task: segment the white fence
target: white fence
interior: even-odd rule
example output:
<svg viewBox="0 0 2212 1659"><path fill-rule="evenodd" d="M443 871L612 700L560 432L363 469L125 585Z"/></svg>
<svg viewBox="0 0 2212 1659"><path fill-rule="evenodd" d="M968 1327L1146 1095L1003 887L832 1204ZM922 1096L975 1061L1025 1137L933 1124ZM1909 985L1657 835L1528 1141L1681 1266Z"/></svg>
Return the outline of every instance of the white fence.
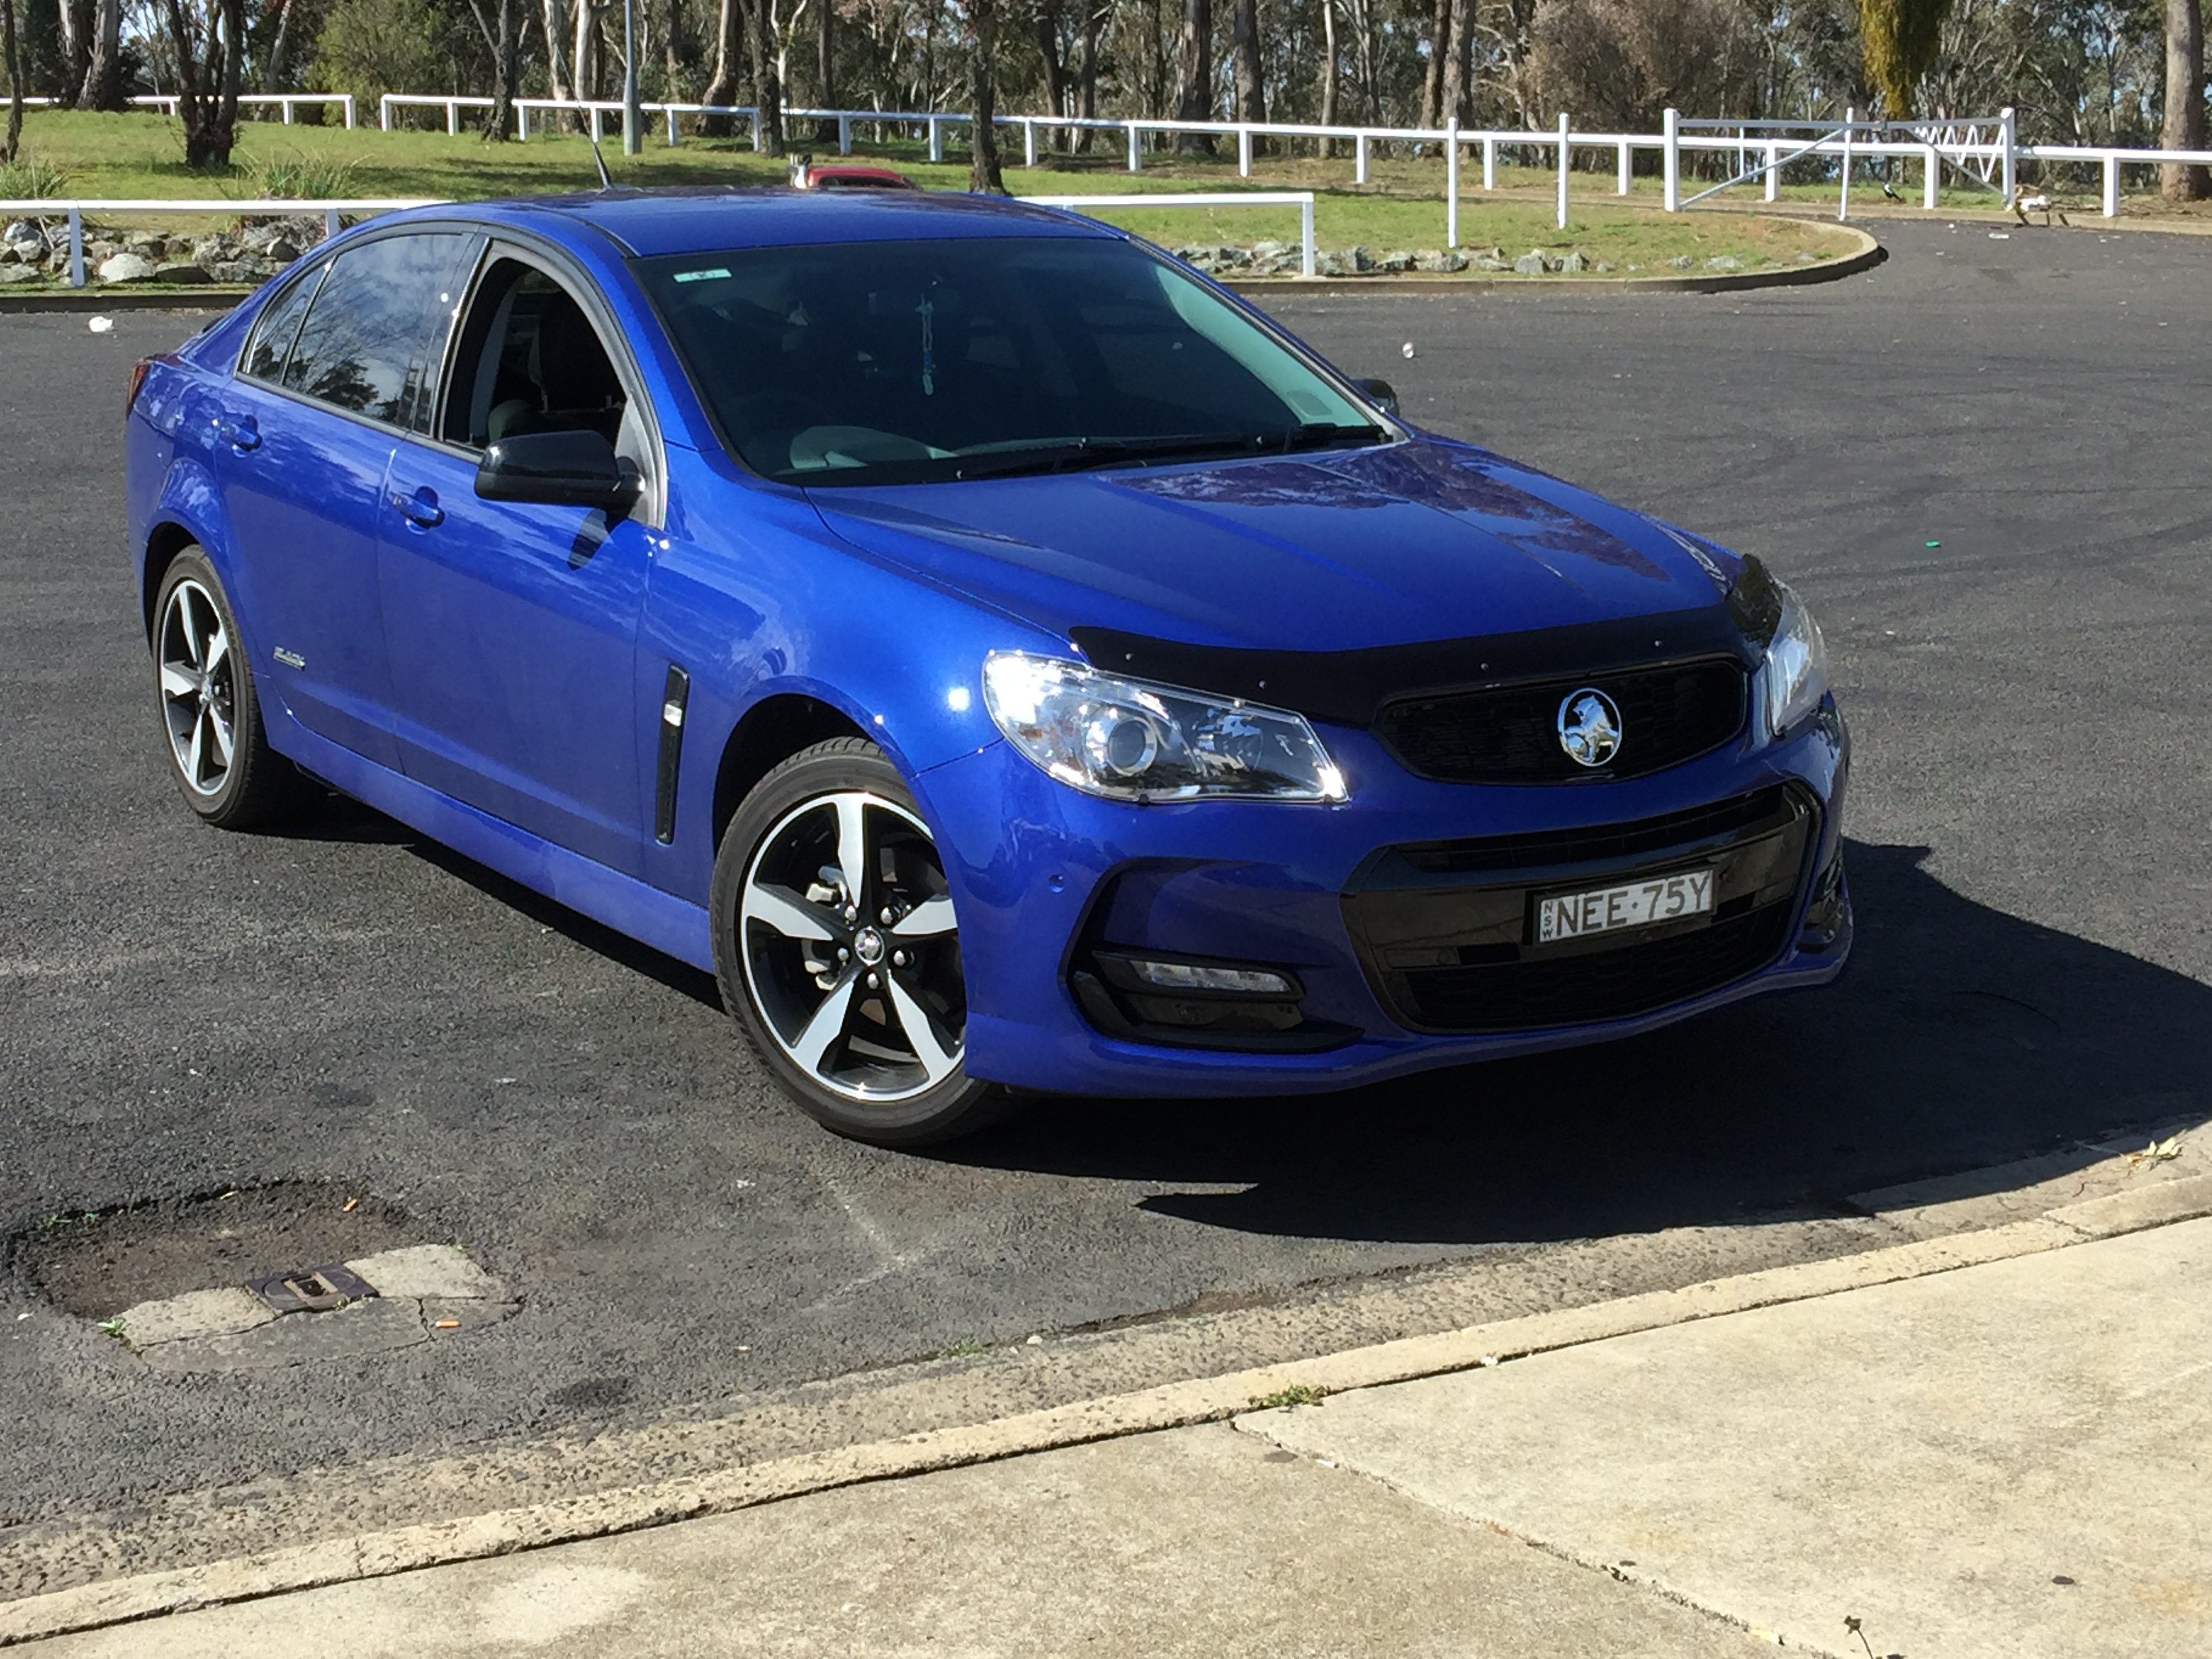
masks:
<svg viewBox="0 0 2212 1659"><path fill-rule="evenodd" d="M353 94L301 93L268 94L241 94L238 100L241 106L266 107L272 105L280 106L283 125L295 125L295 108L302 106L340 106L345 127L351 130L356 126L356 104ZM157 109L173 118L177 113L180 100L177 94L149 94L133 97L128 100L134 106ZM63 101L48 96L26 96L22 101L29 106L53 106Z"/></svg>
<svg viewBox="0 0 2212 1659"><path fill-rule="evenodd" d="M405 209L443 204L444 198L368 198L338 200L235 198L175 199L22 198L0 201L0 216L65 216L69 234L70 286L85 288L83 216L90 212L139 217L149 214L212 215L322 215L326 236L337 234L342 215L368 216ZM1020 198L1030 204L1066 209L1299 206L1301 212L1303 275L1314 276L1316 260L1312 192L1239 192Z"/></svg>

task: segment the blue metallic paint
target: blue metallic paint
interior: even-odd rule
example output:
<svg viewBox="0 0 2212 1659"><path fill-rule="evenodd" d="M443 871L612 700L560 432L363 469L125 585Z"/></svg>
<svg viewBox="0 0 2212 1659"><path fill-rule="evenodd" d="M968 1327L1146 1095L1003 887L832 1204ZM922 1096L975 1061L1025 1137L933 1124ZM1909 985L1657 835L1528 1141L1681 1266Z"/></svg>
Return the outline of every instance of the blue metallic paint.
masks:
<svg viewBox="0 0 2212 1659"><path fill-rule="evenodd" d="M234 598L277 748L314 774L520 882L703 969L713 965L705 900L715 849L714 778L739 720L769 698L804 696L835 708L880 744L909 783L939 844L963 930L972 1074L1035 1087L1139 1096L1321 1090L1474 1058L1557 1047L1649 1028L1759 992L1825 981L1840 969L1850 934L1702 999L1631 1020L1503 1037L1416 1037L1383 1014L1350 946L1339 896L1360 860L1384 843L1583 825L1660 814L1795 777L1824 801L1816 869L1837 847L1847 763L1839 721L1826 719L1778 744L1759 735L1648 779L1540 790L1439 784L1411 776L1361 730L1320 728L1352 793L1338 806L1227 802L1135 807L1079 794L1053 782L997 737L976 684L988 650L1070 654L1076 625L1281 650L1346 649L1711 606L1715 577L1680 540L1635 514L1485 452L1423 436L1358 453L1036 479L808 494L757 478L729 461L625 259L724 246L896 237L1113 234L1062 216L953 198L616 194L471 208L476 226L556 248L598 291L659 416L667 475L664 526L626 524L579 560L580 512L533 509L535 529L468 494L464 465L437 448L356 421L330 447L350 496L374 473L381 605L351 587L361 636L338 663L369 700L387 635L399 684L351 731L313 728L268 653L301 580L266 524L226 510L216 423L251 390L230 373L261 295L152 370L130 422L127 499L138 562L168 526L205 546ZM1324 1054L1245 1054L1147 1047L1093 1031L1067 993L1065 959L1105 884L1121 876L1113 923L1118 940L1296 968L1315 1014L1358 1028L1358 1039ZM663 678L672 661L691 674L674 842L652 839L652 765ZM414 530L386 485L434 489L459 537ZM314 425L257 410L268 453ZM375 221L375 230L456 216L434 210ZM1741 567L1712 549L1723 580Z"/></svg>

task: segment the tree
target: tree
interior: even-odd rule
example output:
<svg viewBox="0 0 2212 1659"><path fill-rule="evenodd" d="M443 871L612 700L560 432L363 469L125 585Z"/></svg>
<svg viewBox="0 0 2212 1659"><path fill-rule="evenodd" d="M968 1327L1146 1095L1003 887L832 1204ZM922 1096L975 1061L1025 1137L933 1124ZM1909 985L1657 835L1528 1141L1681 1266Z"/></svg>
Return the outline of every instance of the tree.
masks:
<svg viewBox="0 0 2212 1659"><path fill-rule="evenodd" d="M1472 95L1472 42L1474 7L1470 0L1451 0L1445 32L1448 51L1435 125L1454 118L1466 119L1469 112Z"/></svg>
<svg viewBox="0 0 2212 1659"><path fill-rule="evenodd" d="M1185 121L1206 121L1213 117L1212 19L1211 0L1183 0L1180 48L1179 94L1176 119ZM1175 148L1178 152L1212 154L1214 147L1212 134L1184 132L1176 135Z"/></svg>
<svg viewBox="0 0 2212 1659"><path fill-rule="evenodd" d="M2165 62L2162 147L2171 149L2203 149L2205 144L2204 67L2199 0L2165 0ZM2168 163L2161 165L2161 191L2166 201L2178 203L2201 200L2212 194L2212 174L2203 166Z"/></svg>
<svg viewBox="0 0 2212 1659"><path fill-rule="evenodd" d="M1443 104L1447 61L1453 49L1451 0L1435 0L1430 33L1430 50L1425 69L1420 125L1431 129L1442 126L1448 117Z"/></svg>
<svg viewBox="0 0 2212 1659"><path fill-rule="evenodd" d="M1319 123L1325 127L1336 125L1338 116L1339 51L1336 30L1335 0L1320 0L1324 36L1324 47L1318 71ZM1334 139L1324 137L1319 143L1319 154L1325 159L1334 155Z"/></svg>
<svg viewBox="0 0 2212 1659"><path fill-rule="evenodd" d="M742 36L745 32L744 9L741 0L720 0L712 74L701 101L710 106L732 105L736 95ZM702 117L701 130L708 137L727 137L733 130L732 118L726 114L709 113Z"/></svg>
<svg viewBox="0 0 2212 1659"><path fill-rule="evenodd" d="M18 155L24 108L21 57L16 27L15 0L0 0L0 64L3 64L9 81L9 101L4 136L0 136L0 165L13 165Z"/></svg>
<svg viewBox="0 0 2212 1659"><path fill-rule="evenodd" d="M515 0L498 0L495 23L487 19L483 0L469 0L471 12L493 58L492 105L483 128L483 136L490 142L504 142L509 136L520 52L520 27Z"/></svg>
<svg viewBox="0 0 2212 1659"><path fill-rule="evenodd" d="M1006 195L995 131L995 79L994 62L997 46L998 0L967 0L973 37L970 56L970 93L971 143L969 190L978 194Z"/></svg>
<svg viewBox="0 0 2212 1659"><path fill-rule="evenodd" d="M1859 0L1862 45L1866 75L1881 97L1886 112L1894 118L1908 118L1914 112L1916 88L1934 62L1940 45L1942 25L1953 0Z"/></svg>
<svg viewBox="0 0 2212 1659"><path fill-rule="evenodd" d="M191 170L228 167L234 143L240 76L246 42L245 0L166 0L166 13L175 61L179 120L184 132L185 163Z"/></svg>
<svg viewBox="0 0 2212 1659"><path fill-rule="evenodd" d="M1234 0L1233 23L1233 44L1236 94L1236 118L1240 122L1261 123L1267 121L1264 68L1256 0Z"/></svg>
<svg viewBox="0 0 2212 1659"><path fill-rule="evenodd" d="M121 0L96 0L85 73L76 100L76 107L120 112L126 108L120 64L122 9Z"/></svg>
<svg viewBox="0 0 2212 1659"><path fill-rule="evenodd" d="M754 97L753 142L756 153L779 157L787 153L777 47L770 10L770 0L753 0L749 15Z"/></svg>

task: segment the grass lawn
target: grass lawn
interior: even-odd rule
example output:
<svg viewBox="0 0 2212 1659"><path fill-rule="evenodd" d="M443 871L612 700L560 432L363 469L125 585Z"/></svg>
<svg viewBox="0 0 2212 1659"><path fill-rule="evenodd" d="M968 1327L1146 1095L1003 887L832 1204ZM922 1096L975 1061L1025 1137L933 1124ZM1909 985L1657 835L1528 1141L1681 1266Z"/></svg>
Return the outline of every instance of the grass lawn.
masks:
<svg viewBox="0 0 2212 1659"><path fill-rule="evenodd" d="M184 168L176 124L151 112L111 115L34 110L25 123L24 150L65 173L65 193L85 198L233 198L244 204L264 193L297 192L322 197L471 198L588 188L597 181L588 143L580 137L534 137L526 143L489 144L470 135L246 122L228 173L193 174ZM1547 174L1501 167L1498 192L1482 192L1478 164L1463 173L1461 246L1502 248L1509 258L1536 248L1612 263L1620 275L1660 270L1672 259L1735 256L1746 268L1833 257L1842 245L1812 224L1734 212L1660 216L1640 188L1630 205L1612 194L1612 173L1574 177L1569 231L1555 229ZM1263 156L1249 182L1237 178L1232 148L1218 158L1149 155L1142 173L1128 173L1117 142L1089 156L1054 157L1035 170L1022 167L1016 137L1006 181L1016 194L1097 194L1299 188L1316 191L1316 240L1326 249L1364 246L1378 254L1444 246L1443 168L1435 157L1376 156L1368 185L1354 185L1349 157ZM755 155L746 142L689 137L672 149L656 124L640 157L624 158L611 131L604 149L615 179L644 185L781 183L786 164ZM1297 240L1296 209L1108 210L1100 216L1168 246ZM966 157L930 165L919 142L865 147L932 189L964 189ZM200 228L173 219L149 228L179 232ZM306 189L288 174L312 174Z"/></svg>

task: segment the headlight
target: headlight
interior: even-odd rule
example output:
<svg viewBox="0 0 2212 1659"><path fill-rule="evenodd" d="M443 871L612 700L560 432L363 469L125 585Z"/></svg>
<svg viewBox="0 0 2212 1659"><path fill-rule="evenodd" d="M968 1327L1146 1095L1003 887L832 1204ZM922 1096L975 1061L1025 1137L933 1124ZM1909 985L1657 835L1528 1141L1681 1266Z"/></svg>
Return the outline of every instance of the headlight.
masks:
<svg viewBox="0 0 2212 1659"><path fill-rule="evenodd" d="M1346 799L1341 777L1308 722L1297 714L1111 677L1079 662L996 651L985 659L982 678L986 704L996 725L1028 758L1060 781L1091 793L1140 802L1228 798L1330 801Z"/></svg>
<svg viewBox="0 0 2212 1659"><path fill-rule="evenodd" d="M1730 607L1748 638L1765 651L1765 714L1769 733L1781 737L1816 708L1826 691L1824 640L1818 626L1796 593L1755 558L1746 557L1744 570L1729 597Z"/></svg>

